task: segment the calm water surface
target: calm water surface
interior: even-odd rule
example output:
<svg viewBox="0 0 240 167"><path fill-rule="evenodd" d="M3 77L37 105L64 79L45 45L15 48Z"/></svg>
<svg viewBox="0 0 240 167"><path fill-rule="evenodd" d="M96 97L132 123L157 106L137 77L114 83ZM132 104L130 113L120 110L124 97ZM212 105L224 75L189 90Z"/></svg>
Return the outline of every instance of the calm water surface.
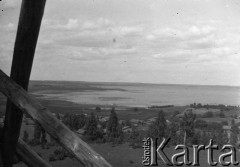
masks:
<svg viewBox="0 0 240 167"><path fill-rule="evenodd" d="M187 105L191 103L214 104L240 105L240 87L216 86L209 86L175 85L166 85L144 84L119 84L121 83L113 84L104 84L102 83L97 86L101 88L108 89L103 91L99 90L79 91L59 94L44 94L45 97L52 98L57 98L67 100L73 102L84 104L93 104L108 105L131 106L140 106L163 105Z"/></svg>

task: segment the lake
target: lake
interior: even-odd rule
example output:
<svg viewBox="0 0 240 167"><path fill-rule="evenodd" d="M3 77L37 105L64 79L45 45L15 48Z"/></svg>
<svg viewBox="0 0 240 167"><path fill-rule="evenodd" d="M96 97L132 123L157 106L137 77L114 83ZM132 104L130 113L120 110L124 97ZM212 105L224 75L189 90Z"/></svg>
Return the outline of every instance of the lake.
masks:
<svg viewBox="0 0 240 167"><path fill-rule="evenodd" d="M210 86L188 85L179 85L157 84L128 83L97 83L90 82L48 81L35 81L30 85L33 90L33 94L43 95L43 98L51 98L65 100L77 103L84 104L112 105L125 106L134 106L143 107L155 105L188 105L195 102L205 104L215 104L236 105L240 105L240 87L220 86ZM43 89L39 88L35 91L34 87L41 85Z"/></svg>

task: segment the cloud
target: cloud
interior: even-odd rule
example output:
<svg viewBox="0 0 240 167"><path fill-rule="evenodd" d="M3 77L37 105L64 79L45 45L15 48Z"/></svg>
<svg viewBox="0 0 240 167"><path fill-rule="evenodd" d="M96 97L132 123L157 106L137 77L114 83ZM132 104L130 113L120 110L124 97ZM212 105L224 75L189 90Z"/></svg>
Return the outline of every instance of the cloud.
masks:
<svg viewBox="0 0 240 167"><path fill-rule="evenodd" d="M133 58L146 58L153 61L156 60L163 63L173 64L174 63L210 63L227 54L231 54L231 46L229 46L229 34L227 37L222 35L212 24L203 24L203 22L189 25L171 26L164 26L160 28L155 28L149 27L145 24L126 24L124 25L105 18L99 18L92 20L79 21L79 19L71 19L73 18L64 21L50 20L45 20L43 25L44 29L42 36L44 37L39 40L39 46L46 50L51 50L51 44L54 49L61 48L57 52L58 56L63 54L66 59L92 61L112 59L118 59L119 57L130 56Z"/></svg>
<svg viewBox="0 0 240 167"><path fill-rule="evenodd" d="M234 82L234 77L239 69L240 53L239 47L240 41L240 34L238 18L236 17L239 13L236 5L225 7L226 2L221 0L201 2L200 0L188 2L183 1L179 2L171 1L131 1L127 0L123 2L115 1L108 2L102 1L81 1L71 0L67 2L64 0L57 1L53 0L47 2L38 40L34 62L33 75L36 79L40 78L44 79L45 74L48 78L65 79L64 77L72 79L102 80L117 81L117 79L124 81L171 82L178 83L191 81L196 83L205 81L201 81L201 77L194 78L194 76L208 76L208 78L215 77L212 83L221 81L222 76L231 76ZM0 62L1 68L10 69L11 61L19 14L19 10L10 10L20 6L21 1L13 0L4 0L0 3L9 11L7 16L3 14L0 21L0 51L1 49ZM117 78L116 73L120 75ZM45 69L49 69L46 73ZM215 71L216 75L212 75ZM220 78L216 78L217 74ZM226 83L229 81L222 81Z"/></svg>
<svg viewBox="0 0 240 167"><path fill-rule="evenodd" d="M214 31L216 30L216 28L208 25L204 25L206 26L196 27L198 26L191 26L187 32L188 35L193 36L204 36L210 34Z"/></svg>
<svg viewBox="0 0 240 167"><path fill-rule="evenodd" d="M0 4L2 3L2 8L4 10L9 10L14 9L20 6L20 2L22 1L14 0L2 0L2 2L1 1Z"/></svg>
<svg viewBox="0 0 240 167"><path fill-rule="evenodd" d="M165 39L169 40L170 39L175 39L183 41L189 40L191 39L202 38L210 35L213 34L216 29L215 27L207 25L203 26L188 26L190 27L185 26L177 27L179 28L173 27L167 27L155 29L150 32L151 33L146 34L146 39L151 41L152 40Z"/></svg>
<svg viewBox="0 0 240 167"><path fill-rule="evenodd" d="M64 57L68 59L92 61L108 59L117 59L122 56L134 55L137 51L133 44L133 39L139 39L143 30L142 28L137 25L136 26L130 25L119 25L113 21L103 18L99 18L94 20L80 21L77 19L69 19L64 21L52 20L43 20L43 30L41 31L39 40L38 44L39 50L46 50L40 52L44 53L48 51L51 52L51 49L55 49L59 48L57 52L58 55L64 55Z"/></svg>
<svg viewBox="0 0 240 167"><path fill-rule="evenodd" d="M17 28L16 24L14 24L10 22L4 25L0 25L0 29L3 33L3 31L6 32L12 33L16 33L17 29Z"/></svg>
<svg viewBox="0 0 240 167"><path fill-rule="evenodd" d="M97 18L99 19L91 20L92 21L88 20L83 22L82 24L82 28L85 30L93 30L97 29L108 28L114 25L115 23L105 18Z"/></svg>
<svg viewBox="0 0 240 167"><path fill-rule="evenodd" d="M41 26L46 30L51 30L51 29L55 30L59 30L63 31L68 30L73 30L77 28L78 28L79 24L78 25L78 20L76 19L68 19L66 23L62 23L58 21L54 20L50 20L44 19L42 22L43 25Z"/></svg>

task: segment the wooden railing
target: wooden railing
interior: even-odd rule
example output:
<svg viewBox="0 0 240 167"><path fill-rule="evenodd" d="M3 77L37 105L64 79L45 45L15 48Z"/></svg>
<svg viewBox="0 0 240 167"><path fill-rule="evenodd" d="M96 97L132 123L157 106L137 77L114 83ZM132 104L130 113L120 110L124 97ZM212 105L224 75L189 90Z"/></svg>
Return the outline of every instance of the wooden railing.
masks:
<svg viewBox="0 0 240 167"><path fill-rule="evenodd" d="M109 167L111 166L102 156L97 153L86 143L81 139L65 125L51 114L51 113L47 108L43 106L31 95L26 92L22 87L17 84L2 71L0 69L0 91L14 104L21 110L29 115L35 120L40 123L42 127L46 130L46 132L63 146L67 150L75 156L84 166L89 167Z"/></svg>

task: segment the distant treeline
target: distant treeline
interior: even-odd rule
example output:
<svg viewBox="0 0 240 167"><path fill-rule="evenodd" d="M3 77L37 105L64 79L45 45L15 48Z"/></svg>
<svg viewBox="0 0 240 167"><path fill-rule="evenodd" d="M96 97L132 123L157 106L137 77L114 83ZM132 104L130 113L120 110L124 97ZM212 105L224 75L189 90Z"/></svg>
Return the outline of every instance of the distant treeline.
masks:
<svg viewBox="0 0 240 167"><path fill-rule="evenodd" d="M174 107L174 105L163 105L161 106L155 105L147 107L150 108L165 108Z"/></svg>
<svg viewBox="0 0 240 167"><path fill-rule="evenodd" d="M205 104L197 103L199 104L196 103L192 103L194 104L190 104L190 107L197 109L200 108L205 108L209 109L207 108L215 109L226 110L230 110L239 108L239 106L224 105L223 104L213 105Z"/></svg>

